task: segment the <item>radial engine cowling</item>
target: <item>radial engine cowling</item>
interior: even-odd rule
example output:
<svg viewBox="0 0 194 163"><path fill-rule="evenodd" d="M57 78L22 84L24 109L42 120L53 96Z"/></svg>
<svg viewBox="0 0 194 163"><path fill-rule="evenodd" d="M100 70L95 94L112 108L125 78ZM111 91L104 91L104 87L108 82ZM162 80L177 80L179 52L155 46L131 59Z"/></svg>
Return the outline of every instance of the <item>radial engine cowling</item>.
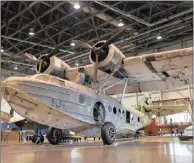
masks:
<svg viewBox="0 0 194 163"><path fill-rule="evenodd" d="M57 76L61 78L65 78L65 69L70 68L70 66L60 59L54 56L50 58L46 59L44 59L44 58L47 56L45 55L41 56L38 60L43 59L45 60L44 61L42 64L41 69L39 69L40 67L40 61L37 61L36 68L36 73L50 74L51 75Z"/></svg>
<svg viewBox="0 0 194 163"><path fill-rule="evenodd" d="M125 58L124 54L115 46L112 44L108 45L103 48L104 53L99 53L98 60L98 68L103 71L106 72L112 72L114 68L116 68L120 69L122 66L123 59ZM94 51L92 50L90 53L89 58L91 63L94 64L95 64L96 60L96 55ZM105 42L106 41L100 41L93 46L97 48L98 48L102 46Z"/></svg>

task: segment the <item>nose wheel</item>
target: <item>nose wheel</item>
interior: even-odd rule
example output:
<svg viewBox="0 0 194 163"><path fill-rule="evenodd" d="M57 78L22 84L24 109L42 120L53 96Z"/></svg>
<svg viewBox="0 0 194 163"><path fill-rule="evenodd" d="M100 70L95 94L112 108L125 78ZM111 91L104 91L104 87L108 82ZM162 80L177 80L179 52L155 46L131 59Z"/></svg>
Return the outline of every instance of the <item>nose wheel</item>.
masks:
<svg viewBox="0 0 194 163"><path fill-rule="evenodd" d="M116 130L114 126L111 122L105 122L102 127L101 130L101 135L103 142L104 145L110 145L114 143L115 142L116 134Z"/></svg>

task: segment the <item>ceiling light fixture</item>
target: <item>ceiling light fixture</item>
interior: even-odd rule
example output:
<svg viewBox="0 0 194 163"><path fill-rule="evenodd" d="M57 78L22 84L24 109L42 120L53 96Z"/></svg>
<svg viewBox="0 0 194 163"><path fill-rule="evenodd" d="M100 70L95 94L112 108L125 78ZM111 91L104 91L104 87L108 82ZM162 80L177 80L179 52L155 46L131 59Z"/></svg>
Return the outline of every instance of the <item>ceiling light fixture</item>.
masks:
<svg viewBox="0 0 194 163"><path fill-rule="evenodd" d="M16 70L18 69L17 65L13 68Z"/></svg>
<svg viewBox="0 0 194 163"><path fill-rule="evenodd" d="M162 36L158 35L157 37L157 41L158 40L162 39Z"/></svg>
<svg viewBox="0 0 194 163"><path fill-rule="evenodd" d="M76 65L78 68L79 64L80 63L75 63L75 67Z"/></svg>
<svg viewBox="0 0 194 163"><path fill-rule="evenodd" d="M80 6L77 2L75 5L74 3L74 8L77 9L81 8L80 7Z"/></svg>
<svg viewBox="0 0 194 163"><path fill-rule="evenodd" d="M124 24L122 19L120 19L118 25L120 27L124 26Z"/></svg>
<svg viewBox="0 0 194 163"><path fill-rule="evenodd" d="M75 46L75 43L73 42L72 41L71 46Z"/></svg>
<svg viewBox="0 0 194 163"><path fill-rule="evenodd" d="M1 49L2 54L4 51L4 49Z"/></svg>
<svg viewBox="0 0 194 163"><path fill-rule="evenodd" d="M35 29L31 28L30 29L29 35L33 36L35 33L34 34L34 30Z"/></svg>
<svg viewBox="0 0 194 163"><path fill-rule="evenodd" d="M117 25L120 27L124 26L125 25L121 22Z"/></svg>

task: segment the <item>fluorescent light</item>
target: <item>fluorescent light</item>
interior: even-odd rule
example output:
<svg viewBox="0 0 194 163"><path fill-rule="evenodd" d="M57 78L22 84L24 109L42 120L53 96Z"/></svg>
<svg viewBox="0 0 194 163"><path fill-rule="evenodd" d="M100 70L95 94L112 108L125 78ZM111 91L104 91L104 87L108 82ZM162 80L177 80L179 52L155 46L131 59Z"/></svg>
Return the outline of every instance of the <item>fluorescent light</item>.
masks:
<svg viewBox="0 0 194 163"><path fill-rule="evenodd" d="M4 49L1 49L1 52L4 52Z"/></svg>
<svg viewBox="0 0 194 163"><path fill-rule="evenodd" d="M74 7L75 9L79 9L80 7L80 5L79 4L75 4Z"/></svg>
<svg viewBox="0 0 194 163"><path fill-rule="evenodd" d="M158 40L162 39L162 36L158 35L157 38Z"/></svg>
<svg viewBox="0 0 194 163"><path fill-rule="evenodd" d="M73 42L72 41L71 46L75 46L75 43Z"/></svg>
<svg viewBox="0 0 194 163"><path fill-rule="evenodd" d="M35 33L33 32L29 32L29 35L33 36Z"/></svg>
<svg viewBox="0 0 194 163"><path fill-rule="evenodd" d="M121 22L117 25L120 27L124 26L125 25Z"/></svg>

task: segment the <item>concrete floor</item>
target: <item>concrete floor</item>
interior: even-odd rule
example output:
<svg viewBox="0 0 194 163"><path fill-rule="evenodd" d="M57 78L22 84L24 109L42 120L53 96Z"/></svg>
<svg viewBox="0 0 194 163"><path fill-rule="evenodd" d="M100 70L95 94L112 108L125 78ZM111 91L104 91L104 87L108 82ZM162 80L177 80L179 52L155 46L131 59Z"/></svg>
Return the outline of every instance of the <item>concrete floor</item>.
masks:
<svg viewBox="0 0 194 163"><path fill-rule="evenodd" d="M188 142L179 142L177 138L167 137L147 137L145 138L141 138L138 140L131 140L117 141L114 145L108 146L103 146L101 142L95 142L89 141L81 143L63 144L55 146L48 144L37 145L33 144L7 145L2 145L1 152L1 162L4 163L131 163L192 163L192 141Z"/></svg>

